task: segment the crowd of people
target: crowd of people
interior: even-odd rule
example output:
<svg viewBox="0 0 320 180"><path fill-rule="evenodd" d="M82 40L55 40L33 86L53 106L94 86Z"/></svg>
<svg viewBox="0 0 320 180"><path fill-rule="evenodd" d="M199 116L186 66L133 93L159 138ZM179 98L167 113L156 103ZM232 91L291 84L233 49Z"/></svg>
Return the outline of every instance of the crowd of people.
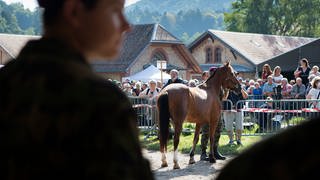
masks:
<svg viewBox="0 0 320 180"><path fill-rule="evenodd" d="M281 74L281 67L277 66L273 69L267 64L264 65L262 70L261 77L257 79L245 79L240 76L238 78L239 82L241 83L243 88L251 99L267 99L267 97L271 97L273 99L319 99L320 83L318 84L320 77L319 67L315 65L311 69L307 59L304 58L300 60L300 66L296 69L294 73L295 79L290 80ZM167 85L162 83L161 81L150 80L149 82L145 82L127 79L124 83L116 82L119 87L129 96L141 96L148 97L152 96L148 92L153 92L157 90L156 94L160 90ZM208 71L203 72L202 79L200 80L196 79L186 80L179 79L177 70L173 70L169 73L174 77L167 82L170 83L174 78L178 78L180 84L182 83L192 87L196 86L203 82L208 76Z"/></svg>

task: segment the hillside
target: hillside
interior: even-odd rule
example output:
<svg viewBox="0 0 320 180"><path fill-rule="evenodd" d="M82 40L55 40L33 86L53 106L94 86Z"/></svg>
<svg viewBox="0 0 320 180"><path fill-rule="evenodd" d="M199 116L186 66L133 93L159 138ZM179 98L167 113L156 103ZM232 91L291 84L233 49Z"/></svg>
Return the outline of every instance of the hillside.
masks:
<svg viewBox="0 0 320 180"><path fill-rule="evenodd" d="M193 40L203 32L209 29L215 29L224 30L224 12L230 12L231 4L235 0L161 0L163 1L155 0L142 0L125 8L125 12L128 19L132 24L159 23L161 24L168 30L186 43L188 43Z"/></svg>
<svg viewBox="0 0 320 180"><path fill-rule="evenodd" d="M132 11L137 8L142 9L140 10L156 11L162 14L162 13L166 12L177 13L180 11L186 11L199 9L202 12L212 11L217 12L224 12L229 10L231 6L231 3L235 1L233 0L160 0L162 1L156 0L141 0L136 3L131 5L126 8L126 12L128 12Z"/></svg>

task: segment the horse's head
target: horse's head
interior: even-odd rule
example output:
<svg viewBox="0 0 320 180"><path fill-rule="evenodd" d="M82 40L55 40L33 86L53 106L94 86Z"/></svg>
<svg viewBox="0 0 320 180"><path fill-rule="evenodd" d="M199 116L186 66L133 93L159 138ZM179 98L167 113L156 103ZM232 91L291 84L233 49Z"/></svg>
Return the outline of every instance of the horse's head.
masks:
<svg viewBox="0 0 320 180"><path fill-rule="evenodd" d="M241 85L240 83L237 79L236 74L232 67L231 68L230 62L227 62L222 69L224 74L225 78L222 83L223 90L224 89L228 89L233 90L238 94L242 93L241 92Z"/></svg>

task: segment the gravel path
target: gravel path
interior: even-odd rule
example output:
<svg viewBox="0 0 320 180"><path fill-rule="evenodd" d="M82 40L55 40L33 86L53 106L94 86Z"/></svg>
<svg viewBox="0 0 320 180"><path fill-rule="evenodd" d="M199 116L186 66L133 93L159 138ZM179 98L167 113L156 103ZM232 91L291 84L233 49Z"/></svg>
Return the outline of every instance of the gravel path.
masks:
<svg viewBox="0 0 320 180"><path fill-rule="evenodd" d="M164 168L160 168L161 162L161 153L158 151L153 151L143 150L144 156L150 161L152 170L153 170L156 180L166 180L170 179L177 180L196 180L200 179L202 180L215 179L218 173L221 169L231 158L229 157L225 161L219 160L214 164L210 164L209 162L199 161L201 155L195 155L196 164L190 165L188 163L189 159L189 155L179 153L178 158L179 158L179 162L181 169L177 170L173 170L173 153L169 152L167 155L168 167Z"/></svg>

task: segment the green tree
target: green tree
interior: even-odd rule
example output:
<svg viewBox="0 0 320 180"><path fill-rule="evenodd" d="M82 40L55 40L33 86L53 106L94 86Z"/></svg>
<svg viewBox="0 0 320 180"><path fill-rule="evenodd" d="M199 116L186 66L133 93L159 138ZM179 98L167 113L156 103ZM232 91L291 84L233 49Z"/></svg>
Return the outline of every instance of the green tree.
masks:
<svg viewBox="0 0 320 180"><path fill-rule="evenodd" d="M296 36L309 36L311 37L319 35L320 17L320 0L238 0L232 4L232 13L225 13L225 19L226 29L232 31L247 32L267 34L272 34Z"/></svg>

